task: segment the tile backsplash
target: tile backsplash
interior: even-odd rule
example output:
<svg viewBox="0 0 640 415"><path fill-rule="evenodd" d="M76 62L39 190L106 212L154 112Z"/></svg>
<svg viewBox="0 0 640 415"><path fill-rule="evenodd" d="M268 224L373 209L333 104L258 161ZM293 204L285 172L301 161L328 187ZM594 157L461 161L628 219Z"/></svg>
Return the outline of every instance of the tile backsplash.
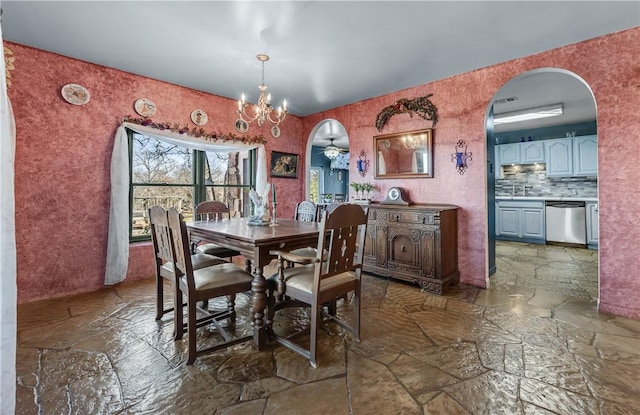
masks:
<svg viewBox="0 0 640 415"><path fill-rule="evenodd" d="M546 167L544 163L536 164L508 166L503 166L504 179L496 179L495 188L495 192L496 196L500 196L523 195L523 187L526 186L527 190L526 196L545 197L597 197L597 178L593 177L546 177Z"/></svg>

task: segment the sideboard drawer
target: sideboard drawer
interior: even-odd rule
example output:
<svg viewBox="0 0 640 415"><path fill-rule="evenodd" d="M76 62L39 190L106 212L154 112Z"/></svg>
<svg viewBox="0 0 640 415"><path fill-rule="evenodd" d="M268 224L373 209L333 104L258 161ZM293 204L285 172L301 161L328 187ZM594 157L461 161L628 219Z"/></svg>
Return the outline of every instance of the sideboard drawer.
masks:
<svg viewBox="0 0 640 415"><path fill-rule="evenodd" d="M420 212L412 211L397 211L395 212L389 212L388 222L393 222L399 223L420 224L427 224L431 225L436 223L438 215L438 212L434 212L424 211Z"/></svg>

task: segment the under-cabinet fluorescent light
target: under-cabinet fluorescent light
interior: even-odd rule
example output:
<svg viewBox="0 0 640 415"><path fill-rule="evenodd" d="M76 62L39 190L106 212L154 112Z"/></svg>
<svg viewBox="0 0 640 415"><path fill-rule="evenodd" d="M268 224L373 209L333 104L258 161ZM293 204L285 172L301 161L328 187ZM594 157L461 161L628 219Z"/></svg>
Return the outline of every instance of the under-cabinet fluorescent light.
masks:
<svg viewBox="0 0 640 415"><path fill-rule="evenodd" d="M555 104L553 105L539 107L517 111L497 114L494 115L494 124L503 124L523 121L556 116L563 114L563 104Z"/></svg>

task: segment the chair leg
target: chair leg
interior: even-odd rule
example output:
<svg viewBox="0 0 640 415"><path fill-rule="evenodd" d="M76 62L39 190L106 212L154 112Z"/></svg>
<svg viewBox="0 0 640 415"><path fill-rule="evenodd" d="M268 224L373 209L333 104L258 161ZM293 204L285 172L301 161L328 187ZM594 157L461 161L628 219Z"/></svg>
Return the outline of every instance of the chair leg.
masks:
<svg viewBox="0 0 640 415"><path fill-rule="evenodd" d="M337 300L335 299L333 299L327 304L328 314L332 316L336 316L337 312Z"/></svg>
<svg viewBox="0 0 640 415"><path fill-rule="evenodd" d="M317 368L316 354L317 348L317 341L318 327L320 318L320 308L317 304L313 304L311 308L310 335L310 355L309 357L310 363L313 368Z"/></svg>
<svg viewBox="0 0 640 415"><path fill-rule="evenodd" d="M156 278L156 287L157 291L156 306L156 315L155 320L160 320L164 313L164 308L163 285L163 278L157 275Z"/></svg>
<svg viewBox="0 0 640 415"><path fill-rule="evenodd" d="M234 313L235 311L235 303L236 295L234 294L227 296L227 311L231 313Z"/></svg>
<svg viewBox="0 0 640 415"><path fill-rule="evenodd" d="M188 317L188 356L187 365L192 365L195 361L197 352L196 351L196 336L197 332L196 321L196 303L190 299L187 299Z"/></svg>
<svg viewBox="0 0 640 415"><path fill-rule="evenodd" d="M184 323L183 308L183 293L177 286L174 291L174 330L173 337L175 341L182 339L184 330L183 321Z"/></svg>
<svg viewBox="0 0 640 415"><path fill-rule="evenodd" d="M284 295L286 290L286 286L284 280L283 271L285 267L284 260L280 256L278 259L278 271L277 286L276 303L281 303L284 299Z"/></svg>
<svg viewBox="0 0 640 415"><path fill-rule="evenodd" d="M353 336L355 341L360 342L360 286L358 286L354 292L353 300L354 318Z"/></svg>

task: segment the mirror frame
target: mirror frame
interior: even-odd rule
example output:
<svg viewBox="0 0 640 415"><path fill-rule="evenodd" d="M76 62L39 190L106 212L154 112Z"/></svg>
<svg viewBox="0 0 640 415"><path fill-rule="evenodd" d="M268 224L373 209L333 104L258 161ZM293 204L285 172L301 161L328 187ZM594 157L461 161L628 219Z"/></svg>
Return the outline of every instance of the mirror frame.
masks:
<svg viewBox="0 0 640 415"><path fill-rule="evenodd" d="M429 128L427 129L415 130L411 131L373 136L374 146L375 179L421 178L433 178L433 151L432 142L433 130ZM425 145L418 148L424 148L427 154L426 159L427 165L423 173L406 172L386 173L380 174L380 160L379 160L381 148L386 149L391 149L391 143L395 141L398 145L403 146L403 141L408 138L416 138L421 135L425 135Z"/></svg>

